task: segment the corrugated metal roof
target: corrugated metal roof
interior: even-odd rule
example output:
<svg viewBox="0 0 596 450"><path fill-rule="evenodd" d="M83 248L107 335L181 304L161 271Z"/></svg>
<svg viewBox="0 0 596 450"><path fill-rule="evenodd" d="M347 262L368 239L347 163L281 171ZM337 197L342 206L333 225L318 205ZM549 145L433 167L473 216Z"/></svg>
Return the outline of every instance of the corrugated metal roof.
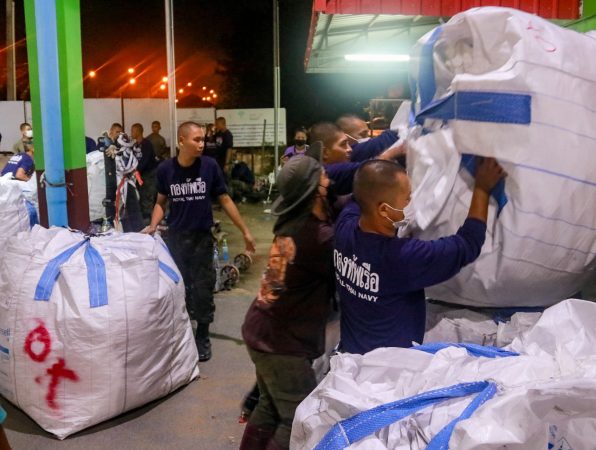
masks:
<svg viewBox="0 0 596 450"><path fill-rule="evenodd" d="M344 60L344 55L350 53L409 53L412 46L421 36L456 13L475 7L484 6L495 6L512 7L536 14L549 19L575 19L579 17L579 0L408 0L314 0L310 27L304 64L306 71L311 73L372 72L393 72L407 69L407 64L353 64Z"/></svg>
<svg viewBox="0 0 596 450"><path fill-rule="evenodd" d="M329 14L392 14L438 16L451 16L457 13L474 7L487 6L494 6L511 7L535 14L548 19L578 19L580 12L580 0L314 0L314 11Z"/></svg>

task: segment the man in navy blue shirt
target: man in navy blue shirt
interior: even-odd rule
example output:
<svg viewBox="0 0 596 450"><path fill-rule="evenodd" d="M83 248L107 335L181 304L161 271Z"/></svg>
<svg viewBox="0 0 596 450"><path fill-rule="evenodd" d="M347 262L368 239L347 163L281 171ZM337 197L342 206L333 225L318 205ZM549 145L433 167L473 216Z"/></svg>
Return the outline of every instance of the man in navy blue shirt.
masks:
<svg viewBox="0 0 596 450"><path fill-rule="evenodd" d="M24 153L17 153L11 157L3 169L1 173L2 176L11 172L14 178L23 181L28 181L31 177L35 169L33 157L34 153L34 149L32 144L24 144Z"/></svg>
<svg viewBox="0 0 596 450"><path fill-rule="evenodd" d="M348 136L335 124L328 122L321 122L311 126L311 142L313 143L318 141L322 143L322 153L313 154L319 147L313 147L307 150L306 154L315 158L323 163L328 176L333 182L333 189L336 195L344 195L351 194L353 189L353 179L356 171L363 162L350 162L350 157L352 154L352 149L350 145ZM381 159L394 159L405 154L405 146L396 146L383 152L378 152L374 157Z"/></svg>
<svg viewBox="0 0 596 450"><path fill-rule="evenodd" d="M399 138L397 132L390 130L385 130L378 136L370 138L370 130L366 122L357 116L352 114L345 114L340 117L336 123L346 135L352 148L352 152L350 158L352 162L364 161L375 157L393 145Z"/></svg>
<svg viewBox="0 0 596 450"><path fill-rule="evenodd" d="M182 275L186 286L186 300L190 315L198 324L196 339L200 362L211 359L211 344L209 338L209 325L213 320L215 308L213 300L213 290L215 282L215 273L213 265L214 242L211 233L213 222L211 198L217 198L223 209L233 222L241 231L245 241L247 251L255 252L255 242L227 191L222 172L216 161L208 157L203 158L205 132L201 126L193 122L184 122L178 129L179 155L175 158L171 158L161 163L157 170L157 200L154 207L150 224L143 232L153 234L165 214L166 208L169 202L168 231L167 244Z"/></svg>
<svg viewBox="0 0 596 450"><path fill-rule="evenodd" d="M342 309L340 350L347 352L363 354L380 347L410 347L413 341L422 342L425 325L425 301L424 288L447 280L479 256L484 241L490 191L505 174L496 161L490 157L478 165L472 199L467 220L455 235L432 241L396 237L397 230L405 223L404 209L410 200L410 184L404 169L394 162L375 160L364 162L354 177L354 201L345 207L336 222L334 260L336 283Z"/></svg>

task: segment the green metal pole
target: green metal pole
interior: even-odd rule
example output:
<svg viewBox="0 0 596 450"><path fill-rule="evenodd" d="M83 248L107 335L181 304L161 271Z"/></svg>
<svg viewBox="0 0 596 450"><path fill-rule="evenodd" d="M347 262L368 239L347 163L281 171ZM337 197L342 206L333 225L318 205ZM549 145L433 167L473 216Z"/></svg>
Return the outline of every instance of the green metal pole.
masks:
<svg viewBox="0 0 596 450"><path fill-rule="evenodd" d="M88 195L87 191L85 147L80 19L80 7L79 0L42 0L49 3L39 3L39 0L25 0L25 11L30 84L33 120L34 126L35 159L38 176L47 169L44 159L44 154L58 152L60 157L64 162L64 166L57 178L66 183L67 222L70 227L85 230L89 227ZM38 35L38 25L49 17L37 17L36 4L42 9L55 8L55 27L48 27L53 30L57 48L51 47L52 51L57 52L59 97L44 94L40 87L43 81L40 77L55 74L53 67L40 66L39 49L47 46L48 36ZM39 188L40 211L43 225L64 225L52 222L52 210L48 215L46 190L55 187ZM43 136L44 120L51 120L54 125L45 130L53 136ZM56 124L56 118L48 115L48 111L59 111L59 119ZM44 143L53 142L54 147L59 144L60 148L44 149Z"/></svg>

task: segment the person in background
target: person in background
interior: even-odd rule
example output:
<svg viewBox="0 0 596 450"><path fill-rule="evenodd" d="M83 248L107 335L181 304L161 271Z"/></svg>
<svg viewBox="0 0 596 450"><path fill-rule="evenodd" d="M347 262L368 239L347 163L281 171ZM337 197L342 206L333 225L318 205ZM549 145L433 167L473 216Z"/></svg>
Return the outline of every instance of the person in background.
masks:
<svg viewBox="0 0 596 450"><path fill-rule="evenodd" d="M231 197L234 202L246 202L246 196L252 192L254 187L255 181L254 175L246 163L237 159L236 153L234 153L230 175L230 180L229 184Z"/></svg>
<svg viewBox="0 0 596 450"><path fill-rule="evenodd" d="M24 144L24 152L15 154L10 158L0 174L1 176L5 175L10 172L15 179L23 181L29 181L35 170L34 159L34 149L33 144L26 143L28 144Z"/></svg>
<svg viewBox="0 0 596 450"><path fill-rule="evenodd" d="M138 188L140 197L139 202L144 223L148 224L150 221L157 194L156 179L156 169L159 163L155 155L151 142L143 136L144 129L140 123L136 123L131 126L131 137L134 141L133 149L138 162L137 170L141 176L142 184L140 182Z"/></svg>
<svg viewBox="0 0 596 450"><path fill-rule="evenodd" d="M293 156L301 154L304 154L309 147L307 144L308 134L307 136L307 131L303 126L295 130L294 137L294 145L287 147L282 157L282 161L284 164Z"/></svg>
<svg viewBox="0 0 596 450"><path fill-rule="evenodd" d="M425 329L425 301L424 288L447 280L478 257L485 239L490 191L505 174L499 163L489 157L478 164L468 217L455 235L431 241L396 236L409 220L405 211L410 199L410 184L407 174L399 164L388 161L373 160L363 163L354 178L354 200L346 206L337 219L335 228L334 257L336 284L341 306L341 332L340 351L363 354L381 347L409 347L415 342L422 343Z"/></svg>
<svg viewBox="0 0 596 450"><path fill-rule="evenodd" d="M352 150L350 157L351 161L356 162L364 161L375 157L393 145L399 138L398 133L391 130L385 130L378 136L372 137L367 123L356 115L350 114L346 114L337 119L336 123L348 137ZM405 158L399 162L405 166Z"/></svg>
<svg viewBox="0 0 596 450"><path fill-rule="evenodd" d="M170 149L166 146L166 142L164 137L159 134L160 129L161 131L161 126L160 122L156 120L157 121L153 121L151 125L152 133L147 136L147 138L150 142L153 148L154 153L157 159L161 161L168 159L170 156Z"/></svg>
<svg viewBox="0 0 596 450"><path fill-rule="evenodd" d="M269 261L255 299L249 308L241 330L249 354L255 366L258 386L260 394L257 405L247 423L240 446L240 450L288 449L292 423L297 406L317 385L311 362L324 352L325 326L331 308L333 293L332 247L333 227L327 195L330 182L321 164L313 158L305 156L293 158L285 164L278 177L279 197L272 206L272 214L279 216L273 228L274 237L269 256Z"/></svg>
<svg viewBox="0 0 596 450"><path fill-rule="evenodd" d="M215 125L216 159L220 167L225 174L226 170L226 166L231 162L233 142L233 135L227 128L226 120L223 116L216 119Z"/></svg>
<svg viewBox="0 0 596 450"><path fill-rule="evenodd" d="M217 146L215 134L215 125L212 123L207 124L205 134L205 143L203 155L211 157L217 160Z"/></svg>
<svg viewBox="0 0 596 450"><path fill-rule="evenodd" d="M33 133L32 128L30 124L25 122L20 125L20 131L22 135L20 139L13 145L13 153L21 153L25 152L25 144L32 144L33 137Z"/></svg>
<svg viewBox="0 0 596 450"><path fill-rule="evenodd" d="M223 174L215 161L211 158L202 156L204 145L204 129L195 122L185 122L178 127L179 153L176 158L171 158L160 164L157 170L157 200L153 210L151 222L142 232L153 234L164 217L169 203L167 245L183 277L186 289L186 301L190 317L198 323L195 339L200 361L208 361L212 356L209 327L214 318L215 305L213 299L213 291L216 279L213 263L214 245L211 229L213 225L212 198L217 198L225 212L242 234L247 252L255 253L255 242L233 201L228 194Z"/></svg>

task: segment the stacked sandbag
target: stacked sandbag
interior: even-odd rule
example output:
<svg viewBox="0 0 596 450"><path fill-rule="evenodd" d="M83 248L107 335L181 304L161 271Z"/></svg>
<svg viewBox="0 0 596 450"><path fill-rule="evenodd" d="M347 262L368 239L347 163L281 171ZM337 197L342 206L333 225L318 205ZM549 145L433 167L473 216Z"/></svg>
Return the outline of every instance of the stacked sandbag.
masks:
<svg viewBox="0 0 596 450"><path fill-rule="evenodd" d="M450 280L425 290L428 297L456 304L495 307L549 306L580 291L587 280L596 276L596 147L596 107L596 58L596 39L564 28L536 16L508 8L486 7L460 13L422 38L414 49L411 68L415 98L409 135L408 172L412 180L413 196L405 212L410 224L403 234L413 233L424 240L454 234L465 220L472 195L476 156L495 157L509 175L493 192L489 213L487 237L479 259Z"/></svg>
<svg viewBox="0 0 596 450"><path fill-rule="evenodd" d="M296 411L291 440L291 449L336 449L348 447L352 449L431 449L442 448L487 450L499 448L516 449L574 448L579 449L592 448L596 434L596 354L596 304L579 300L567 300L546 310L533 327L516 338L506 349L460 344L431 344L415 348L380 348L364 355L340 354L332 359L332 370Z"/></svg>
<svg viewBox="0 0 596 450"><path fill-rule="evenodd" d="M105 174L104 153L97 150L86 154L87 176L87 183L89 202L89 215L92 222L103 218L106 216L106 212L103 201L106 196L106 185Z"/></svg>
<svg viewBox="0 0 596 450"><path fill-rule="evenodd" d="M24 411L43 428L61 438L164 396L198 376L198 356L184 299L184 286L180 273L161 239L135 233L89 236L62 228L47 229L37 226L30 232L19 234L15 240L8 243L0 259L0 394Z"/></svg>
<svg viewBox="0 0 596 450"><path fill-rule="evenodd" d="M7 174L0 178L0 240L3 240L20 232L25 231L30 229L31 223L30 212L22 189L20 186L23 182L12 180L11 174Z"/></svg>
<svg viewBox="0 0 596 450"><path fill-rule="evenodd" d="M482 345L501 347L511 344L514 338L534 325L541 316L541 312L536 311L530 312L515 312L492 309L482 310L472 310L465 308L459 308L432 303L428 303L426 311L426 325L423 343L441 342L470 343Z"/></svg>

